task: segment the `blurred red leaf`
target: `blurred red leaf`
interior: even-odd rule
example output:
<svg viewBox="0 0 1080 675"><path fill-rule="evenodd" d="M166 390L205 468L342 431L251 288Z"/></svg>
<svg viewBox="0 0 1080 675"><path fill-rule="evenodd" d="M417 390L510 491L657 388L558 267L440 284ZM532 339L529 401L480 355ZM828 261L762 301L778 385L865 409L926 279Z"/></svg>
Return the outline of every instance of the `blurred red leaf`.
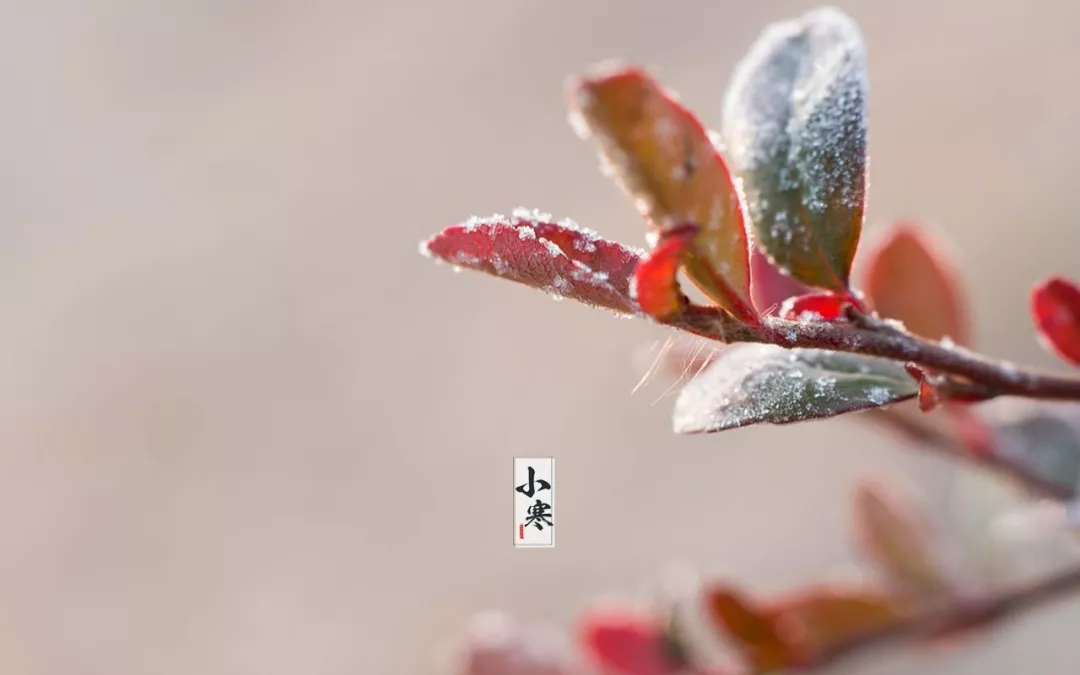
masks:
<svg viewBox="0 0 1080 675"><path fill-rule="evenodd" d="M849 299L832 293L813 293L789 298L781 305L780 316L785 319L794 321L808 319L828 321L835 321L844 318L845 309L849 304Z"/></svg>
<svg viewBox="0 0 1080 675"><path fill-rule="evenodd" d="M687 301L678 284L678 273L688 247L699 231L695 225L685 225L667 231L662 235L656 245L639 263L634 273L632 295L643 312L661 321L670 317L686 306Z"/></svg>
<svg viewBox="0 0 1080 675"><path fill-rule="evenodd" d="M1046 348L1073 365L1080 366L1080 288L1070 280L1060 277L1050 277L1036 286L1031 294L1031 312L1037 328L1040 339Z"/></svg>
<svg viewBox="0 0 1080 675"><path fill-rule="evenodd" d="M876 591L856 588L849 589L824 587L807 589L799 593L771 601L764 610L776 620L797 627L800 644L812 654L823 653L843 643L901 623L905 620L905 611L896 599Z"/></svg>
<svg viewBox="0 0 1080 675"><path fill-rule="evenodd" d="M950 586L939 564L937 553L933 548L930 527L912 503L901 498L897 492L875 483L865 483L855 492L855 517L860 543L865 553L875 561L894 585L912 596L923 598L933 598L949 592Z"/></svg>
<svg viewBox="0 0 1080 675"><path fill-rule="evenodd" d="M792 297L811 293L812 289L789 275L785 274L769 261L768 257L759 247L754 247L750 259L752 283L751 288L754 305L758 312L762 314L774 314L785 300Z"/></svg>
<svg viewBox="0 0 1080 675"><path fill-rule="evenodd" d="M477 270L541 289L552 294L626 314L636 314L637 310L630 296L630 282L642 252L601 238L594 232L579 227L570 221L551 222L548 214L518 210L510 217L497 215L487 218L474 218L462 224L448 227L422 244L421 251L456 266Z"/></svg>
<svg viewBox="0 0 1080 675"><path fill-rule="evenodd" d="M654 617L624 609L594 610L583 618L579 632L581 640L587 653L604 675L667 675L679 671L685 664L676 658L662 626Z"/></svg>
<svg viewBox="0 0 1080 675"><path fill-rule="evenodd" d="M784 633L783 628L777 617L762 609L756 607L733 588L722 586L710 589L707 599L709 611L713 621L734 639L744 658L759 672L772 670L803 662L807 656Z"/></svg>
<svg viewBox="0 0 1080 675"><path fill-rule="evenodd" d="M573 675L576 670L572 664L571 654L560 633L545 625L522 625L501 613L489 612L475 617L470 621L464 636L453 649L449 671L455 675Z"/></svg>
<svg viewBox="0 0 1080 675"><path fill-rule="evenodd" d="M931 340L939 340L947 336L957 344L969 345L971 339L969 321L963 289L956 276L953 265L945 259L942 245L933 241L925 229L912 222L901 222L894 225L869 253L863 284L869 303L882 316L901 321L911 332Z"/></svg>
<svg viewBox="0 0 1080 675"><path fill-rule="evenodd" d="M596 138L606 171L632 199L655 233L660 234L689 222L701 228L682 261L688 276L707 296L740 319L750 322L757 321L750 294L749 248L742 205L727 167L701 121L641 68L604 63L590 72L567 81L567 98L575 128L584 137Z"/></svg>

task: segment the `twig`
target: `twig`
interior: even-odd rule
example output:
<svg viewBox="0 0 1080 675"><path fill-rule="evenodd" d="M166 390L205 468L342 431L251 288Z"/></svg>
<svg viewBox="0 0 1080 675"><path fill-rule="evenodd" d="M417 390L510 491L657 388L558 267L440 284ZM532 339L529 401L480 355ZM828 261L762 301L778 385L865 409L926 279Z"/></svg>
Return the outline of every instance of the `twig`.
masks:
<svg viewBox="0 0 1080 675"><path fill-rule="evenodd" d="M1053 375L1018 368L1008 363L996 361L957 346L946 346L926 340L891 326L861 327L846 323L821 321L803 322L764 317L759 325L741 323L720 309L692 305L667 321L669 325L706 338L723 342L745 342L768 343L790 348L815 348L875 356L919 364L936 371L969 379L999 395L1021 396L1030 398L1080 401L1080 379Z"/></svg>
<svg viewBox="0 0 1080 675"><path fill-rule="evenodd" d="M1074 496L1073 490L1062 484L1033 473L1025 466L991 451L976 454L960 440L953 436L933 427L887 409L872 409L863 413L873 421L890 427L916 442L915 447L1002 474L1033 495L1058 500L1068 500Z"/></svg>
<svg viewBox="0 0 1080 675"><path fill-rule="evenodd" d="M905 640L942 638L976 628L989 626L1007 618L1012 619L1025 612L1080 590L1080 565L1035 582L983 598L970 599L922 614L882 630L866 633L816 655L812 663L806 664L801 669L817 669L874 648Z"/></svg>

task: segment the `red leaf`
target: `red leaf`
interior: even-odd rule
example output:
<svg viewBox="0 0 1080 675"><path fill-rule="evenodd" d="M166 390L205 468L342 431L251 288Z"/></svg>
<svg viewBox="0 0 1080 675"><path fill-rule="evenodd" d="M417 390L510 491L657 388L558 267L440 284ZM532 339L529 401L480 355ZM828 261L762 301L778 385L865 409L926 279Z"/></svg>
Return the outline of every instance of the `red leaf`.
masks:
<svg viewBox="0 0 1080 675"><path fill-rule="evenodd" d="M971 331L962 285L957 278L952 265L943 254L944 247L931 239L926 230L911 222L900 222L892 227L870 252L866 263L864 284L868 301L875 310L883 316L901 321L913 333L932 340L939 340L947 336L959 345L970 345Z"/></svg>
<svg viewBox="0 0 1080 675"><path fill-rule="evenodd" d="M844 318L845 308L850 304L846 298L830 293L824 293L815 293L789 298L782 304L780 312L781 317L788 320L803 320L807 318L824 321L836 321Z"/></svg>
<svg viewBox="0 0 1080 675"><path fill-rule="evenodd" d="M643 252L601 238L593 231L581 228L568 220L551 222L550 215L520 209L508 217L497 215L487 218L473 218L462 224L448 227L421 245L421 252L457 266L470 268L544 290L549 293L627 314L638 313L630 294L630 280Z"/></svg>
<svg viewBox="0 0 1080 675"><path fill-rule="evenodd" d="M824 653L846 642L903 622L906 611L904 604L898 599L869 588L811 587L784 597L774 599L764 607L764 612L776 620L797 627L800 645L812 654Z"/></svg>
<svg viewBox="0 0 1080 675"><path fill-rule="evenodd" d="M913 598L939 598L947 596L950 591L950 583L940 565L930 524L914 504L904 498L896 491L878 483L864 482L857 491L854 502L856 524L859 542L864 552L878 564L890 583Z"/></svg>
<svg viewBox="0 0 1080 675"><path fill-rule="evenodd" d="M683 665L673 658L667 644L662 626L651 616L620 609L595 610L583 620L580 630L580 637L586 651L604 675L666 675L677 672Z"/></svg>
<svg viewBox="0 0 1080 675"><path fill-rule="evenodd" d="M807 655L802 651L802 646L791 640L775 616L764 610L756 607L733 588L722 586L710 589L708 596L708 607L712 620L738 642L738 648L745 658L754 668L754 672L763 672L781 668L802 662Z"/></svg>
<svg viewBox="0 0 1080 675"><path fill-rule="evenodd" d="M654 248L639 263L634 273L633 296L642 311L660 321L669 318L685 307L687 301L678 286L678 272L687 250L699 230L691 224L665 231Z"/></svg>
<svg viewBox="0 0 1080 675"><path fill-rule="evenodd" d="M755 247L751 254L751 288L754 305L758 312L764 314L770 314L775 312L785 300L792 297L811 293L812 289L789 275L785 274L769 261L768 256L759 248Z"/></svg>
<svg viewBox="0 0 1080 675"><path fill-rule="evenodd" d="M1047 348L1071 364L1080 366L1080 289L1071 281L1061 277L1050 277L1036 286L1031 295L1031 311L1042 343Z"/></svg>
<svg viewBox="0 0 1080 675"><path fill-rule="evenodd" d="M465 634L447 655L451 658L448 670L453 675L569 675L575 672L571 654L558 631L547 625L523 625L502 614L489 612L475 617L470 621Z"/></svg>
<svg viewBox="0 0 1080 675"><path fill-rule="evenodd" d="M919 383L919 387L917 399L919 409L924 413L930 412L938 407L942 402L940 393L938 388L932 380L932 376L924 369L916 363L912 362L905 363L905 369L908 374Z"/></svg>
<svg viewBox="0 0 1080 675"><path fill-rule="evenodd" d="M920 382L918 397L918 405L921 411L925 413L935 409L942 403L940 393L929 379L923 378Z"/></svg>
<svg viewBox="0 0 1080 675"><path fill-rule="evenodd" d="M754 323L758 320L751 301L748 239L741 200L730 173L715 144L700 121L669 92L640 68L608 63L567 82L567 99L575 126L582 136L596 139L607 172L631 198L656 235L690 222L700 228L682 263L688 276L707 296L741 320Z"/></svg>

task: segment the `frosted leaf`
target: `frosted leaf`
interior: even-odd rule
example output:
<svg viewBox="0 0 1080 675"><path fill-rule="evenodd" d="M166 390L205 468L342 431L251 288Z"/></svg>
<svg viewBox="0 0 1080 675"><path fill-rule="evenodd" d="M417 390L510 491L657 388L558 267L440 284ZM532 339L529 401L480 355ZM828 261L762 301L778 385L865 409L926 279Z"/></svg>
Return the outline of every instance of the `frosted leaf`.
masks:
<svg viewBox="0 0 1080 675"><path fill-rule="evenodd" d="M867 174L867 81L865 49L856 23L838 10L827 7L767 28L737 67L724 101L722 133L730 166L740 178L756 240L776 264L807 284L844 291L862 224Z"/></svg>
<svg viewBox="0 0 1080 675"><path fill-rule="evenodd" d="M745 321L755 317L750 304L748 242L742 206L731 175L716 147L720 144L715 135L710 135L695 115L678 102L677 98L640 67L603 65L568 81L570 107L582 116L600 153L603 171L624 191L654 232L664 234L688 224L697 225L701 231L683 265L684 273L714 302Z"/></svg>
<svg viewBox="0 0 1080 675"><path fill-rule="evenodd" d="M708 367L681 391L675 404L674 429L679 433L712 432L760 423L783 424L832 416L912 398L917 394L918 385L905 371L901 363L873 357L820 350L794 349L788 350L775 345L739 344L722 351Z"/></svg>
<svg viewBox="0 0 1080 675"><path fill-rule="evenodd" d="M567 297L595 306L632 315L639 314L638 309L629 295L630 280L642 252L603 239L595 232L579 226L567 218L554 223L550 214L534 209L518 208L508 217L497 214L486 218L473 217L458 225L449 227L419 245L422 254L435 260L449 262L456 272L466 268L480 271L544 290L560 299Z"/></svg>

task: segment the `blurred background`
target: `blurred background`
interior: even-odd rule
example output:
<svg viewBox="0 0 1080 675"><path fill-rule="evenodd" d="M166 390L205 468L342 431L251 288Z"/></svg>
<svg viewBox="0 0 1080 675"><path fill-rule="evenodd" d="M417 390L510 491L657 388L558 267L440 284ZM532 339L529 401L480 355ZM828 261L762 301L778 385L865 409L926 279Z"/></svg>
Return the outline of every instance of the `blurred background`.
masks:
<svg viewBox="0 0 1080 675"><path fill-rule="evenodd" d="M0 233L0 669L24 675L434 673L434 650L479 609L502 608L526 618L568 622L597 595L638 593L674 562L772 591L820 577L851 561L849 499L853 483L865 475L900 475L932 504L947 504L953 468L849 420L685 438L670 433L671 382L660 379L630 394L666 332L471 273L457 275L416 255L422 237L469 216L535 206L639 246L645 230L629 202L598 171L594 149L576 138L564 119L562 78L599 60L618 57L650 67L713 127L731 69L766 23L805 12L816 3L788 1L667 3L645 0L574 2L252 0L8 0L1 19ZM1046 272L1077 275L1080 232L1073 206L1080 98L1075 90L1080 4L1054 0L864 2L840 3L860 22L869 46L872 168L868 239L898 216L923 217L946 235L970 284L982 350L1017 362L1050 366L1027 325L1026 292ZM862 664L860 672L1067 673L1080 666L1072 629L1080 613L1066 605L1011 625L981 644L943 655L891 655ZM514 550L508 529L512 456L556 456L560 531L552 550Z"/></svg>

